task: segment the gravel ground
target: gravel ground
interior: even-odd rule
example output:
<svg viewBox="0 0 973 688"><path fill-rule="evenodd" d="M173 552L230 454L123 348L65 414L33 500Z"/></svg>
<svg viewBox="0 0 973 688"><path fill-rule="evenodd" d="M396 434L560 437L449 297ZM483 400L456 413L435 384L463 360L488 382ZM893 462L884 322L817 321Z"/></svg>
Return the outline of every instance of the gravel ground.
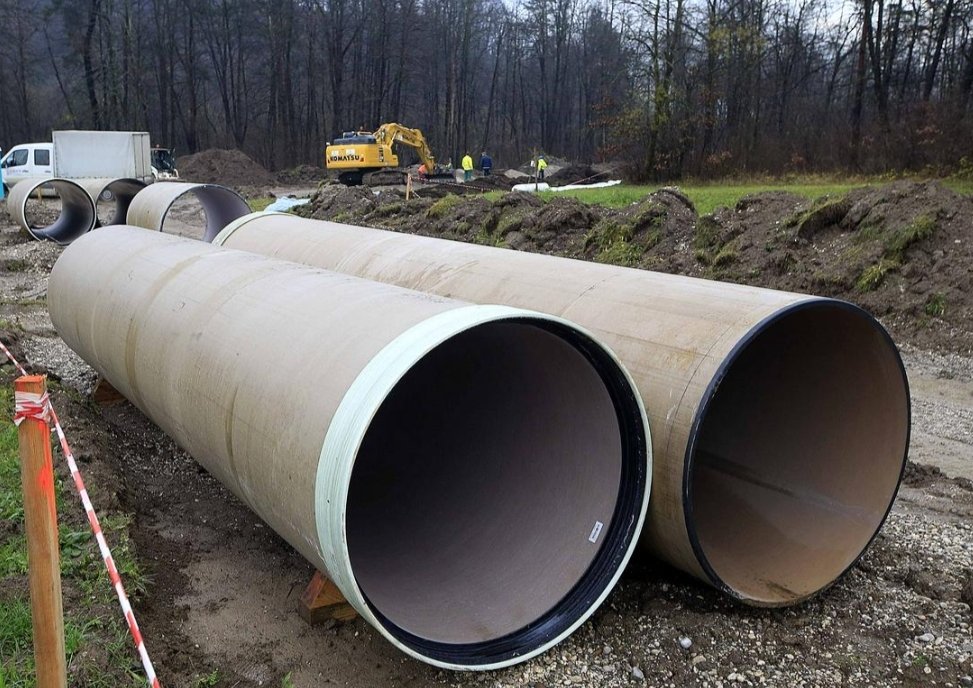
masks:
<svg viewBox="0 0 973 688"><path fill-rule="evenodd" d="M288 672L295 687L326 684L353 686L653 686L973 686L973 483L961 477L973 462L973 358L903 347L904 359L913 385L915 457L920 448L924 465L911 465L889 520L862 560L826 592L807 603L789 609L757 609L738 605L710 588L640 553L604 606L568 640L537 659L511 669L485 673L445 673L404 658L360 619L343 625L307 627L294 613L294 595L310 572L307 564L132 407L73 404L64 423L87 463L111 469L119 484L119 501L135 515L135 539L153 582L148 594L135 601L143 630L166 685L191 686L215 668L223 686L277 685ZM19 336L19 346L33 370L45 370L86 395L96 379L91 369L63 344L52 328L44 303L47 273L60 248L24 239L13 227L0 223L0 327ZM950 450L945 460L938 441Z"/></svg>

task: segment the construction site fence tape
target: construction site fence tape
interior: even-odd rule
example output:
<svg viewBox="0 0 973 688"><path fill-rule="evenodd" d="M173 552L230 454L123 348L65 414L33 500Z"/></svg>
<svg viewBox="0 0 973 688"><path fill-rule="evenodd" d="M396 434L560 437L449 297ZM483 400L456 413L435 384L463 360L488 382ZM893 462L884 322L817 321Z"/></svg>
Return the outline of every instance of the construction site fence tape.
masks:
<svg viewBox="0 0 973 688"><path fill-rule="evenodd" d="M73 454L57 415L48 397L44 395L48 412L58 438L61 449L86 513L87 518L109 576L112 587L115 592L127 624L134 641L149 685L153 688L162 688L150 658L126 592L117 570L114 560L103 533L97 516L88 494ZM5 344L0 340L0 349L21 375L28 375L27 371L13 355Z"/></svg>

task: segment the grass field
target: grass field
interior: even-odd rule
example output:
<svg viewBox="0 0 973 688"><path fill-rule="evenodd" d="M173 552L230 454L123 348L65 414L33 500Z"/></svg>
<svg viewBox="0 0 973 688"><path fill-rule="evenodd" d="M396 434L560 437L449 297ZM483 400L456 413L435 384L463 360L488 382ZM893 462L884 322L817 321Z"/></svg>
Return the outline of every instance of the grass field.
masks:
<svg viewBox="0 0 973 688"><path fill-rule="evenodd" d="M782 190L804 196L811 199L826 195L842 195L856 188L885 183L889 180L859 180L833 181L817 179L797 182L714 183L700 184L696 183L676 184L693 202L699 215L709 214L721 206L732 207L744 196L761 191ZM615 207L622 207L635 202L658 189L661 185L633 185L624 184L613 187L561 192L540 192L540 196L546 200L558 195L575 197L586 203ZM941 181L948 187L962 194L973 195L973 180L946 179Z"/></svg>
<svg viewBox="0 0 973 688"><path fill-rule="evenodd" d="M105 688L144 685L134 647L119 612L98 551L90 533L77 517L65 519L66 512L82 513L76 497L57 480L56 487L59 516L62 583L66 592L70 588L76 592L71 597L80 601L65 607L65 642L70 675L68 684ZM23 505L19 465L17 430L11 420L13 413L13 396L9 387L0 385L0 520L8 525L0 533L0 688L31 688L35 685L31 619L27 580L27 546L23 531ZM146 582L135 562L127 533L127 516L116 515L102 518L103 531L112 544L117 565L130 594L143 592ZM93 661L76 660L81 655L97 658Z"/></svg>

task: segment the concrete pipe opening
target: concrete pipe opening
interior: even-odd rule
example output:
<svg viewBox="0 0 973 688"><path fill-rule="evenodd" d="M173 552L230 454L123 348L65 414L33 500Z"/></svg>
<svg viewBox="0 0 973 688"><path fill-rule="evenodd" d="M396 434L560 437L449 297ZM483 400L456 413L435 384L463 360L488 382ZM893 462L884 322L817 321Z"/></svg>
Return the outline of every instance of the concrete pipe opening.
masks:
<svg viewBox="0 0 973 688"><path fill-rule="evenodd" d="M126 220L128 224L176 235L210 242L231 222L251 212L249 205L241 195L231 189L213 184L173 182L158 182L148 186L137 194L130 204Z"/></svg>
<svg viewBox="0 0 973 688"><path fill-rule="evenodd" d="M72 180L55 178L36 181L23 181L15 186L8 201L11 216L37 240L50 240L63 245L70 243L94 228L96 221L96 212L94 203L84 188ZM40 194L52 190L56 195L55 199L39 198Z"/></svg>
<svg viewBox="0 0 973 688"><path fill-rule="evenodd" d="M686 520L695 552L716 585L752 603L771 605L791 603L823 590L854 563L881 527L895 497L907 455L910 426L910 404L907 378L897 351L885 330L867 313L845 302L817 300L795 304L757 325L731 352L701 401L686 459Z"/></svg>
<svg viewBox="0 0 973 688"><path fill-rule="evenodd" d="M364 435L349 484L346 529L351 569L364 598L383 628L407 649L445 665L483 669L515 663L564 637L587 617L608 593L635 544L647 500L647 451L644 416L629 380L608 352L565 324L539 319L511 319L478 325L437 346L408 371L385 398Z"/></svg>
<svg viewBox="0 0 973 688"><path fill-rule="evenodd" d="M137 179L125 178L109 180L94 180L84 184L96 206L97 220L98 227L125 223L129 206L136 195L146 187L145 183Z"/></svg>

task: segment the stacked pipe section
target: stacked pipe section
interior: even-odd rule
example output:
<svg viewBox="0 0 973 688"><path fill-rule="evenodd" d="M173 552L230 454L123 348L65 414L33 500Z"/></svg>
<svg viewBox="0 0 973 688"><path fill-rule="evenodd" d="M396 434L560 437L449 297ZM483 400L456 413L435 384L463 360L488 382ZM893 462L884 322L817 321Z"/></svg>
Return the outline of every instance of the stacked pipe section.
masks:
<svg viewBox="0 0 973 688"><path fill-rule="evenodd" d="M651 460L645 413L631 379L612 353L584 331L561 318L504 306L480 306L158 233L111 226L80 238L63 252L50 276L48 300L52 320L63 340L340 588L349 602L390 641L415 658L446 668L495 668L524 661L566 637L604 600L635 546L647 508Z"/></svg>
<svg viewBox="0 0 973 688"><path fill-rule="evenodd" d="M97 213L99 202L105 202L110 203L111 211L103 220L100 215L96 215L96 226L104 226L118 224L125 224L129 206L136 195L146 188L146 184L141 180L130 178L95 178L78 181L86 190L94 203Z"/></svg>
<svg viewBox="0 0 973 688"><path fill-rule="evenodd" d="M644 538L657 556L745 602L762 605L795 604L830 585L857 560L881 527L895 497L905 463L909 440L910 402L906 376L897 349L881 325L861 309L840 301L299 218L292 215L255 213L230 225L214 243L475 303L497 303L554 314L580 324L613 349L634 377L647 409L654 443L653 493Z"/></svg>
<svg viewBox="0 0 973 688"><path fill-rule="evenodd" d="M178 182L157 182L147 187L135 196L128 208L126 223L131 225L156 231L163 231L168 215L179 200L195 198L199 203L205 216L205 226L193 237L210 243L230 223L250 213L250 208L245 199L236 192L225 187L213 184Z"/></svg>
<svg viewBox="0 0 973 688"><path fill-rule="evenodd" d="M50 240L63 245L70 243L95 227L97 223L97 216L95 202L83 186L76 181L62 178L24 180L12 187L7 203L7 208L11 218L34 238L40 240ZM59 207L56 218L49 223L45 217L38 219L28 210L28 204L33 199L41 201L44 193L50 193L57 196Z"/></svg>

